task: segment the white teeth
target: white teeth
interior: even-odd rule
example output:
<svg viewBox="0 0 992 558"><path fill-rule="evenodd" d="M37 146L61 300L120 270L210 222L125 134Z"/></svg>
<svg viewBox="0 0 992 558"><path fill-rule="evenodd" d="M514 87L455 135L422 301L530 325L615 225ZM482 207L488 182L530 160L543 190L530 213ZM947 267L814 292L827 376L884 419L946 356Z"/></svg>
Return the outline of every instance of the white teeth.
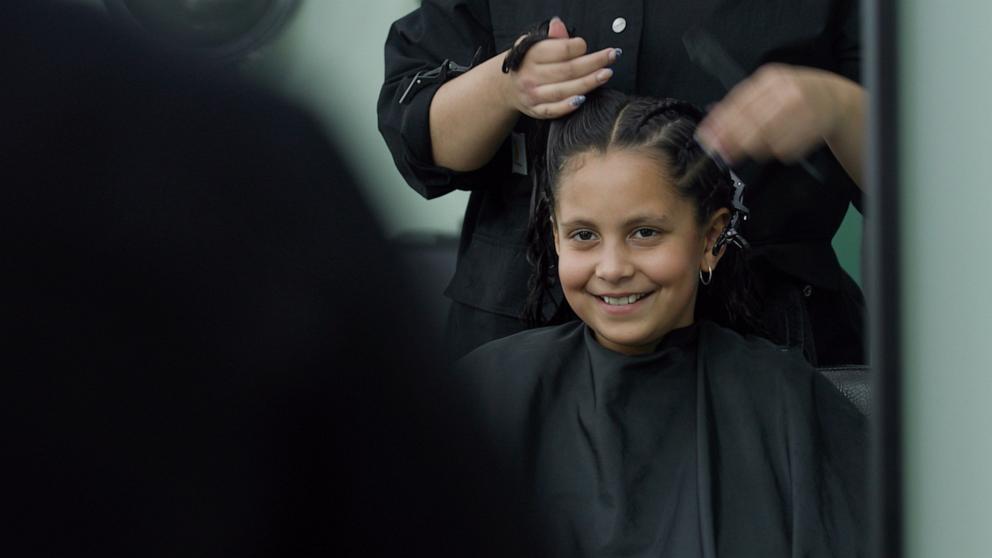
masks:
<svg viewBox="0 0 992 558"><path fill-rule="evenodd" d="M610 305L625 305L632 304L645 296L645 294L636 294L623 297L617 297L601 296L600 298L606 303Z"/></svg>

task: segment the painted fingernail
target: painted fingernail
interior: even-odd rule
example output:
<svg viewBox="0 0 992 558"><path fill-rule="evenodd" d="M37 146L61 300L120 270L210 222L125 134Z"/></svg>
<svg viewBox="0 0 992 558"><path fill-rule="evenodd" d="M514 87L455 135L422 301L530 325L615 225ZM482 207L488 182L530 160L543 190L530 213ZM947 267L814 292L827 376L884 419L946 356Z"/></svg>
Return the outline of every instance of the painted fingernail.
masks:
<svg viewBox="0 0 992 558"><path fill-rule="evenodd" d="M714 137L712 130L706 126L699 126L694 134L694 138L696 141L702 148L704 152L711 157L717 157L726 162L726 160L721 151L719 143Z"/></svg>
<svg viewBox="0 0 992 558"><path fill-rule="evenodd" d="M615 48L614 51L614 59L619 59L623 53L623 52L622 48Z"/></svg>
<svg viewBox="0 0 992 558"><path fill-rule="evenodd" d="M611 77L615 72L611 69L607 68L599 71L596 75L596 79L599 81L605 81Z"/></svg>
<svg viewBox="0 0 992 558"><path fill-rule="evenodd" d="M571 105L575 107L581 106L585 101L586 97L582 95L578 95L574 97L573 97L571 101Z"/></svg>
<svg viewBox="0 0 992 558"><path fill-rule="evenodd" d="M701 127L697 127L696 131L694 132L693 137L694 141L701 147L704 152L708 154L711 150L706 131Z"/></svg>

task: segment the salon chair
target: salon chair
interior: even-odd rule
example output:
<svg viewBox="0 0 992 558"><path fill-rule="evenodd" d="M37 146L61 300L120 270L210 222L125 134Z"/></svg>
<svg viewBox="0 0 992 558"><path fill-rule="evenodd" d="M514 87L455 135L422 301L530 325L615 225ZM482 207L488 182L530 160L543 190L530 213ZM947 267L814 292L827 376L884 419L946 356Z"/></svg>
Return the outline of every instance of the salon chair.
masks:
<svg viewBox="0 0 992 558"><path fill-rule="evenodd" d="M863 365L848 365L844 366L824 367L816 369L830 381L866 416L871 416L871 396L870 371L868 367Z"/></svg>

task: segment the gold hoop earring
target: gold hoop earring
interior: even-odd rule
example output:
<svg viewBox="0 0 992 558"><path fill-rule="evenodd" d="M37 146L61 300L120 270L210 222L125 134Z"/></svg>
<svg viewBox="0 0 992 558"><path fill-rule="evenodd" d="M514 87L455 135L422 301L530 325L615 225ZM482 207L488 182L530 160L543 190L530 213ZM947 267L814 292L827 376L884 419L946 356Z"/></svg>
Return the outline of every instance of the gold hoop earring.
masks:
<svg viewBox="0 0 992 558"><path fill-rule="evenodd" d="M699 278L701 283L705 286L709 285L712 281L713 273L713 269L711 265L708 265L708 272L705 278L702 270L699 271Z"/></svg>

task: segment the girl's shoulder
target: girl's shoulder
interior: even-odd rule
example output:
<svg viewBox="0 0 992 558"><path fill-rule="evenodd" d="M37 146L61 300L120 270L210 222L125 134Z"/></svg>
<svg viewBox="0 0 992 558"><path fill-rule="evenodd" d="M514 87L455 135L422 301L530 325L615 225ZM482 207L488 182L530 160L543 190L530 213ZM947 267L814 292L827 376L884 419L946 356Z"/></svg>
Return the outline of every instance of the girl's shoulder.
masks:
<svg viewBox="0 0 992 558"><path fill-rule="evenodd" d="M534 399L541 398L545 390L542 386L554 385L557 377L577 368L575 358L581 358L584 326L579 322L524 331L507 337L492 341L474 350L456 363L452 381L459 385L458 390L483 429L512 447L519 447L520 441L508 442L526 434Z"/></svg>
<svg viewBox="0 0 992 558"><path fill-rule="evenodd" d="M817 372L803 356L799 348L778 345L767 339L754 335L743 335L733 330L708 322L702 322L700 326L699 353L706 365L707 374L717 375L726 380L736 378L752 386L761 386L770 383L802 383L809 382Z"/></svg>
<svg viewBox="0 0 992 558"><path fill-rule="evenodd" d="M754 334L744 334L724 326L706 320L699 322L700 336L701 342L705 341L715 349L723 348L727 350L738 351L750 355L759 356L765 358L792 358L797 355L802 358L799 349L776 344L768 339Z"/></svg>
<svg viewBox="0 0 992 558"><path fill-rule="evenodd" d="M737 396L747 394L746 399L773 406L773 402L795 404L815 407L818 412L825 412L835 417L842 415L855 422L863 419L862 413L837 387L806 360L799 348L779 346L759 336L745 335L707 322L700 331L699 352L709 389Z"/></svg>
<svg viewBox="0 0 992 558"><path fill-rule="evenodd" d="M456 368L478 373L489 371L505 373L527 369L543 368L550 364L561 361L564 356L579 349L583 343L584 324L580 321L574 321L564 324L527 330L489 342L474 350L458 361Z"/></svg>

